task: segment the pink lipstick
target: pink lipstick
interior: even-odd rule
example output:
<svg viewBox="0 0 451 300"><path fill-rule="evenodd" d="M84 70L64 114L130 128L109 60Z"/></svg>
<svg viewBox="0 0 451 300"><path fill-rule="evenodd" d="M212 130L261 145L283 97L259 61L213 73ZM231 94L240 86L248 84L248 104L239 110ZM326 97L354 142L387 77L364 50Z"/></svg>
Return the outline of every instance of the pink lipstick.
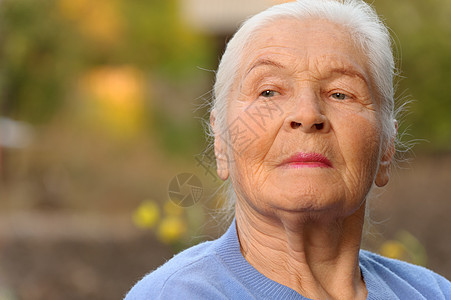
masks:
<svg viewBox="0 0 451 300"><path fill-rule="evenodd" d="M293 155L287 159L283 161L282 165L289 168L300 168L304 167L313 168L331 168L332 165L328 158L318 153L301 153L301 152Z"/></svg>

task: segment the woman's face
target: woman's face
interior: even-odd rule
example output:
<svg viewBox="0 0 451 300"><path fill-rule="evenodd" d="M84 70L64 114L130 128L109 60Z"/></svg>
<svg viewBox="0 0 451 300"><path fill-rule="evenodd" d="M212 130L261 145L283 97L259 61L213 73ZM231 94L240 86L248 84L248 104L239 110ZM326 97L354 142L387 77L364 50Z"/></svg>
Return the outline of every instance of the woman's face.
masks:
<svg viewBox="0 0 451 300"><path fill-rule="evenodd" d="M245 50L228 104L227 113L227 139L216 135L216 150L228 158L228 163L219 166L222 177L230 176L240 201L245 201L261 213L270 214L277 210L311 212L327 212L333 215L348 216L361 206L375 179L379 178L378 185L384 185L388 179L387 170L391 156L384 155L386 149L381 149L382 139L380 106L376 97L368 70L367 59L354 44L349 33L339 26L323 20L299 21L287 19L275 22L258 31ZM383 163L379 168L381 159L388 161L388 165ZM381 175L377 176L378 169Z"/></svg>

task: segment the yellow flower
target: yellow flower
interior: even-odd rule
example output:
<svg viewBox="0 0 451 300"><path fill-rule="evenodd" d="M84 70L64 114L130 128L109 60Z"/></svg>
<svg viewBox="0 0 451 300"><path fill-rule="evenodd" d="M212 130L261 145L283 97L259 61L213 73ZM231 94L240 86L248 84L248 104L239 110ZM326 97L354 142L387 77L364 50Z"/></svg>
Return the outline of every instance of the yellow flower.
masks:
<svg viewBox="0 0 451 300"><path fill-rule="evenodd" d="M415 264L426 266L427 259L427 255L426 250L419 240L413 235L409 232L405 230L399 230L396 235L396 239L403 244L408 255L409 260L408 261Z"/></svg>
<svg viewBox="0 0 451 300"><path fill-rule="evenodd" d="M164 211L167 216L181 216L183 213L183 208L172 201L168 200L164 205Z"/></svg>
<svg viewBox="0 0 451 300"><path fill-rule="evenodd" d="M382 244L380 251L381 255L391 258L399 259L403 258L404 255L405 257L406 251L405 246L401 243L397 241L391 240L389 240Z"/></svg>
<svg viewBox="0 0 451 300"><path fill-rule="evenodd" d="M168 216L162 220L158 229L157 234L158 238L163 242L169 244L174 242L180 239L186 230L186 224L181 218L173 216Z"/></svg>
<svg viewBox="0 0 451 300"><path fill-rule="evenodd" d="M155 202L151 201L144 201L136 210L133 215L133 221L136 226L140 228L153 228L158 221L159 217L160 214L158 205Z"/></svg>

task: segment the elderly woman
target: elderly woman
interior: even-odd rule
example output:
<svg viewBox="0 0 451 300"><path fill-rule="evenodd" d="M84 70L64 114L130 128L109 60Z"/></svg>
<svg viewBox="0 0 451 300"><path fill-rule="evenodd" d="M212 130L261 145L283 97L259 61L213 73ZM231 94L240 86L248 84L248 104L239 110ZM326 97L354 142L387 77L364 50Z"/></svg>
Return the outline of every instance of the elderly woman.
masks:
<svg viewBox="0 0 451 300"><path fill-rule="evenodd" d="M211 112L211 120L219 177L232 183L231 201L235 201L235 218L227 232L217 240L203 243L181 253L140 281L127 295L128 299L451 299L451 282L427 269L377 255L360 249L367 196L373 185L385 186L389 179L389 170L395 151L397 125L394 115L393 84L394 64L388 31L368 5L358 0L300 0L295 2L275 6L247 20L229 43L219 66L215 87L215 97Z"/></svg>

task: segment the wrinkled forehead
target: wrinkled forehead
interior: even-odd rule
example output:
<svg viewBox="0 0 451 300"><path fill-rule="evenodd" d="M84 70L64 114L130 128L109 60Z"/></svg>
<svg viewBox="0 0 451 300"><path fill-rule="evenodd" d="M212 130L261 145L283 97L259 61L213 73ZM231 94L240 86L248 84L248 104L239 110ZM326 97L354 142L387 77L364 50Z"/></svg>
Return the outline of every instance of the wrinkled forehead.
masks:
<svg viewBox="0 0 451 300"><path fill-rule="evenodd" d="M275 20L256 30L249 38L243 50L240 62L237 80L239 80L259 64L266 64L289 69L298 67L302 68L321 69L332 67L359 73L365 80L370 81L368 69L368 59L361 49L357 45L348 29L343 26L321 19L298 20L293 18L286 18Z"/></svg>

